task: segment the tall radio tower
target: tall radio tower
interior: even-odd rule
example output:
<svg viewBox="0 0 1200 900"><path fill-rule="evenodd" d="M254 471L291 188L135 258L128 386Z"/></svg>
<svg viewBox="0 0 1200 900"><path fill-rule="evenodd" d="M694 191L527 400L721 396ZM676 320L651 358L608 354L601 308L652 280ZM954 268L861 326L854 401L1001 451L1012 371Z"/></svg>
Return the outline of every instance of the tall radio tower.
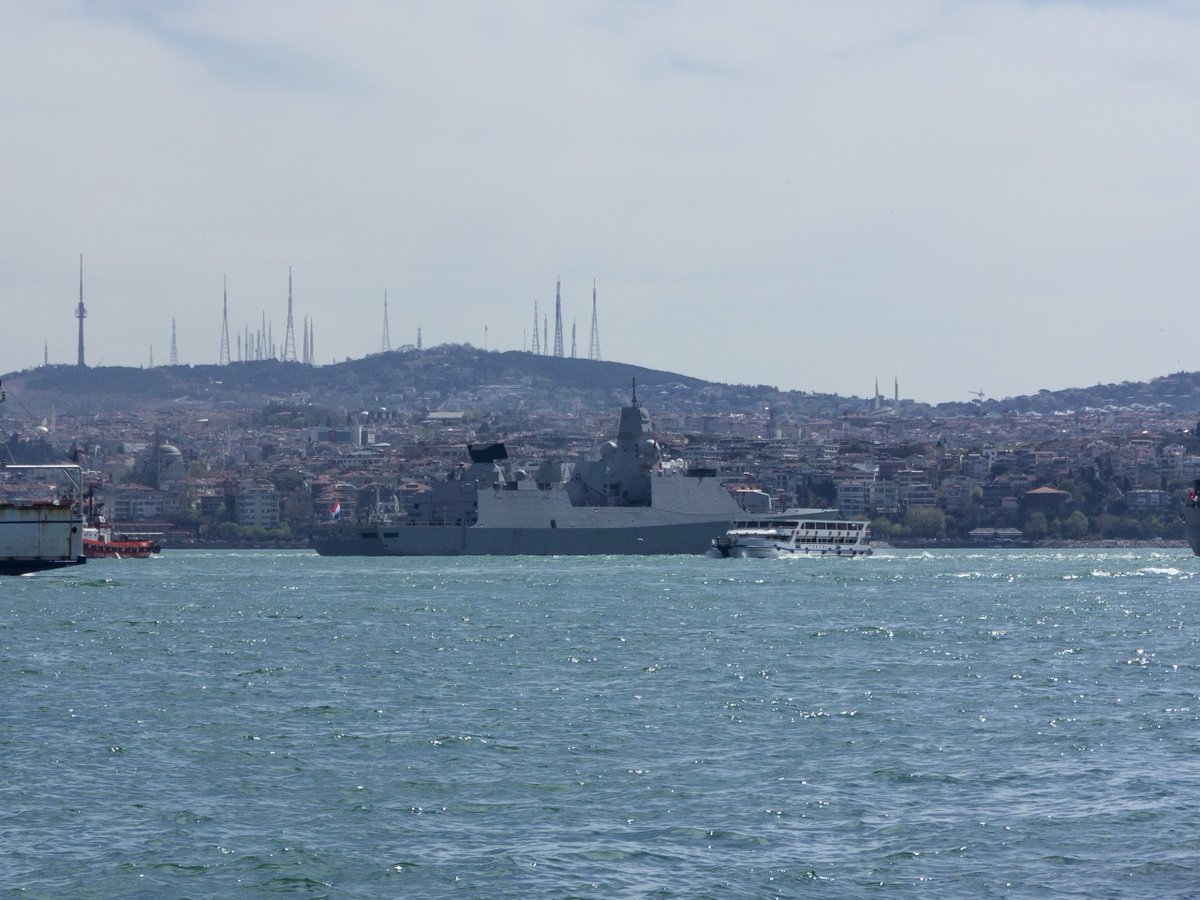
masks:
<svg viewBox="0 0 1200 900"><path fill-rule="evenodd" d="M230 365L230 345L227 310L227 276L223 280L223 315L219 365Z"/></svg>
<svg viewBox="0 0 1200 900"><path fill-rule="evenodd" d="M82 254L80 254L79 302L74 315L79 320L78 330L78 351L77 366L80 368L86 368L84 345L84 320L87 315L83 299L83 277Z"/></svg>
<svg viewBox="0 0 1200 900"><path fill-rule="evenodd" d="M590 341L588 357L591 360L599 361L601 358L598 328L596 291L595 280L593 288L593 304Z"/></svg>
<svg viewBox="0 0 1200 900"><path fill-rule="evenodd" d="M172 333L169 363L172 366L178 366L179 362L177 349L176 332L176 321L173 317L172 322Z"/></svg>
<svg viewBox="0 0 1200 900"><path fill-rule="evenodd" d="M295 362L297 359L293 320L292 275L291 267L289 265L289 275L288 308L285 339L282 357L284 361L290 361Z"/></svg>
<svg viewBox="0 0 1200 900"><path fill-rule="evenodd" d="M383 326L382 343L381 347L383 353L391 350L388 316L387 293L385 288L384 297L384 315Z"/></svg>
<svg viewBox="0 0 1200 900"><path fill-rule="evenodd" d="M535 298L534 311L534 323L532 339L531 352L535 355L540 355L541 349L539 338L540 327L537 301Z"/></svg>
<svg viewBox="0 0 1200 900"><path fill-rule="evenodd" d="M561 305L560 280L556 281L556 321L553 352L554 356L560 358L564 357L563 333L563 329Z"/></svg>

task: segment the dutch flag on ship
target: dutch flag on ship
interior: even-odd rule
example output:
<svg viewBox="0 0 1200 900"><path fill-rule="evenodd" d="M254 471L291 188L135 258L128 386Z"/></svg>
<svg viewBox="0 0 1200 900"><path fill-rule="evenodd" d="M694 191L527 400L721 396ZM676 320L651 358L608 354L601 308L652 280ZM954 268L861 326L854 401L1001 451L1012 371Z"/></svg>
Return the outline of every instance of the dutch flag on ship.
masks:
<svg viewBox="0 0 1200 900"><path fill-rule="evenodd" d="M329 509L329 517L331 521L335 521L341 518L341 507L340 500L335 500L331 505Z"/></svg>

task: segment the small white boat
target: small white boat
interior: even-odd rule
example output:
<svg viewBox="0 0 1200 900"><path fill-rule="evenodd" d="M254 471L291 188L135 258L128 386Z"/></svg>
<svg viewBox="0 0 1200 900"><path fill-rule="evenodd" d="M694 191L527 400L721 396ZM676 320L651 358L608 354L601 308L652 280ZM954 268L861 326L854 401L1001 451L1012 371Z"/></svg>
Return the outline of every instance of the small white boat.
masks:
<svg viewBox="0 0 1200 900"><path fill-rule="evenodd" d="M837 510L793 508L779 512L742 517L735 521L723 536L714 538L710 556L725 558L770 558L812 556L850 557L871 555L870 530L868 521L842 519Z"/></svg>

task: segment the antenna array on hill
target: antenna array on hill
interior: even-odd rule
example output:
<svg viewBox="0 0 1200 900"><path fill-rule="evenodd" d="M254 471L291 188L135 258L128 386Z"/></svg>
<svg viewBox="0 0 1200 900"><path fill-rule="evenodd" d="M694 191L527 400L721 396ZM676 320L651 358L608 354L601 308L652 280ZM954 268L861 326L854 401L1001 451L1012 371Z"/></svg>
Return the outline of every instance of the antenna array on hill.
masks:
<svg viewBox="0 0 1200 900"><path fill-rule="evenodd" d="M591 326L591 332L588 356L589 360L599 361L601 359L597 312L596 286L594 280L593 289L593 304Z"/></svg>
<svg viewBox="0 0 1200 900"><path fill-rule="evenodd" d="M296 361L297 357L295 341L293 318L292 277L292 271L289 265L288 307L283 358L284 361Z"/></svg>
<svg viewBox="0 0 1200 900"><path fill-rule="evenodd" d="M221 338L219 365L229 365L231 361L230 354L230 343L228 323L227 300L227 277L223 277L223 316Z"/></svg>

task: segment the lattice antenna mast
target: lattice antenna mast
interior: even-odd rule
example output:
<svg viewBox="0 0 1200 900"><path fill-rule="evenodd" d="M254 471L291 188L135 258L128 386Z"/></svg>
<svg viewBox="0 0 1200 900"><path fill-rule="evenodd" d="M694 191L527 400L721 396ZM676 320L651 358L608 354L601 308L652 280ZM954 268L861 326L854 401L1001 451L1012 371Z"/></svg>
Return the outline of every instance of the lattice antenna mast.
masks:
<svg viewBox="0 0 1200 900"><path fill-rule="evenodd" d="M561 284L560 280L556 282L556 320L553 353L555 357L562 358L564 355L562 314L561 307Z"/></svg>
<svg viewBox="0 0 1200 900"><path fill-rule="evenodd" d="M390 340L388 314L387 292L385 288L384 297L384 313L382 341L381 347L383 353L392 350Z"/></svg>
<svg viewBox="0 0 1200 900"><path fill-rule="evenodd" d="M573 319L571 331L571 345L570 358L575 359L577 358L576 349L576 323Z"/></svg>
<svg viewBox="0 0 1200 900"><path fill-rule="evenodd" d="M219 365L229 365L231 361L230 354L230 344L227 309L227 276L223 278L223 316L221 338Z"/></svg>
<svg viewBox="0 0 1200 900"><path fill-rule="evenodd" d="M594 280L593 291L593 305L591 325L591 332L588 357L591 360L599 361L601 357L598 327L596 287Z"/></svg>
<svg viewBox="0 0 1200 900"><path fill-rule="evenodd" d="M284 347L283 350L283 361L297 361L293 319L292 274L291 266L289 266L288 308Z"/></svg>
<svg viewBox="0 0 1200 900"><path fill-rule="evenodd" d="M541 351L541 347L539 337L540 332L538 306L535 298L534 311L534 322L531 352L535 355L540 355Z"/></svg>
<svg viewBox="0 0 1200 900"><path fill-rule="evenodd" d="M84 339L84 320L87 314L84 304L83 297L83 270L82 253L80 259L79 300L75 315L78 320L78 349L77 366L80 368L86 368L85 358Z"/></svg>
<svg viewBox="0 0 1200 900"><path fill-rule="evenodd" d="M172 331L171 346L169 360L169 364L172 366L178 366L179 364L176 334L176 321L173 317L172 322Z"/></svg>

